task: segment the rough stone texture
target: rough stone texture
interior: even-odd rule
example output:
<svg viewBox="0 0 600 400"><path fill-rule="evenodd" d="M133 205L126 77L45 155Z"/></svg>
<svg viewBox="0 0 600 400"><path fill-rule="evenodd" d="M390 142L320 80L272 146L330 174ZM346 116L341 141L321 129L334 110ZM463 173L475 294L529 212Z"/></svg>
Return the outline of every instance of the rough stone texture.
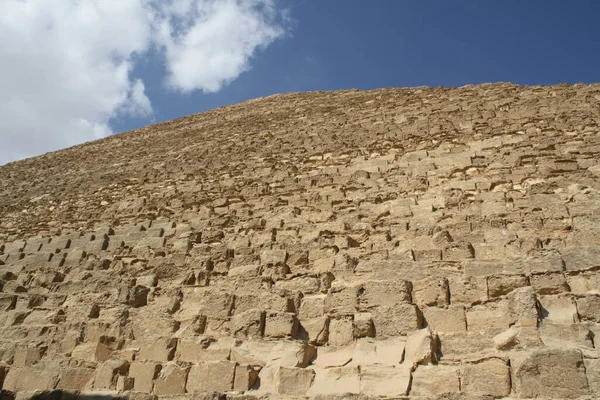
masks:
<svg viewBox="0 0 600 400"><path fill-rule="evenodd" d="M413 398L418 399L566 398L599 396L600 274L600 85L525 87L508 84L487 84L457 88L424 88L284 94L230 106L0 167L0 386L6 398L30 399L37 390L53 396L108 396L144 400L239 399L307 397L323 399Z"/></svg>

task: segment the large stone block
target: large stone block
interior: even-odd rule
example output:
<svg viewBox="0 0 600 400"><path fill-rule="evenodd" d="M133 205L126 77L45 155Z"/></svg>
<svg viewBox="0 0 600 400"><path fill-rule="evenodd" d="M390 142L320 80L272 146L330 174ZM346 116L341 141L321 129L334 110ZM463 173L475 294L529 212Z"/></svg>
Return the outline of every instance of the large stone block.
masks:
<svg viewBox="0 0 600 400"><path fill-rule="evenodd" d="M517 395L522 398L575 398L589 394L588 382L586 376L584 362L581 351L573 349L567 350L553 349L534 351L525 356L511 360L515 390Z"/></svg>
<svg viewBox="0 0 600 400"><path fill-rule="evenodd" d="M465 309L463 305L451 305L446 308L432 307L427 307L423 309L423 313L424 319L428 327L437 332L456 332L465 331L467 330Z"/></svg>
<svg viewBox="0 0 600 400"><path fill-rule="evenodd" d="M236 367L237 363L230 361L221 361L217 362L208 362L195 365L191 367L187 381L186 390L189 392L199 391L206 392L225 392L233 389Z"/></svg>
<svg viewBox="0 0 600 400"><path fill-rule="evenodd" d="M423 320L421 313L416 306L409 304L402 304L391 308L387 307L380 307L372 311L376 337L377 336L392 336L403 335L411 331L422 328Z"/></svg>
<svg viewBox="0 0 600 400"><path fill-rule="evenodd" d="M329 395L357 394L360 393L360 378L358 366L345 366L343 367L336 367L323 369L311 367L315 373L314 381L306 396Z"/></svg>
<svg viewBox="0 0 600 400"><path fill-rule="evenodd" d="M170 362L164 365L154 383L154 393L160 396L184 394L186 390L186 382L188 375L189 368L180 366L172 362Z"/></svg>
<svg viewBox="0 0 600 400"><path fill-rule="evenodd" d="M285 367L279 367L276 372L274 378L274 387L277 394L289 396L305 396L309 390L313 382L315 375L314 370L301 368Z"/></svg>
<svg viewBox="0 0 600 400"><path fill-rule="evenodd" d="M412 374L411 390L410 392L411 396L418 396L431 397L441 395L447 393L460 393L460 380L459 367L450 365L419 365Z"/></svg>
<svg viewBox="0 0 600 400"><path fill-rule="evenodd" d="M69 390L73 391L78 390L88 390L92 389L93 380L94 378L95 370L91 368L77 367L65 367L60 369L58 380L56 387L58 389Z"/></svg>
<svg viewBox="0 0 600 400"><path fill-rule="evenodd" d="M145 363L136 361L131 363L129 370L129 377L134 378L134 390L140 392L150 393L153 391L154 381L158 376L162 368L161 364L152 362Z"/></svg>
<svg viewBox="0 0 600 400"><path fill-rule="evenodd" d="M259 370L258 368L248 365L236 365L234 381L233 388L234 391L246 391L252 389L257 381Z"/></svg>
<svg viewBox="0 0 600 400"><path fill-rule="evenodd" d="M58 377L59 371L55 369L38 369L31 367L25 367L23 368L11 368L8 372L4 380L3 389L15 392L43 390L50 390L55 388L58 382Z"/></svg>
<svg viewBox="0 0 600 400"><path fill-rule="evenodd" d="M475 363L467 363L462 366L461 377L462 375L462 388L464 392L472 394L492 396L496 398L504 397L509 395L511 390L511 380L509 366L505 361L497 358L485 359Z"/></svg>
<svg viewBox="0 0 600 400"><path fill-rule="evenodd" d="M600 295L586 295L588 296L577 298L576 300L578 312L580 319L584 321L596 322L600 322Z"/></svg>
<svg viewBox="0 0 600 400"><path fill-rule="evenodd" d="M393 279L378 281L369 281L362 284L358 292L358 308L362 311L367 311L373 307L384 306L392 307L398 304L407 303L411 303L411 285L408 281Z"/></svg>
<svg viewBox="0 0 600 400"><path fill-rule="evenodd" d="M385 339L365 338L357 340L351 359L353 365L358 365L362 366L379 364L392 366L400 364L402 362L405 350L406 340L404 337L394 337Z"/></svg>
<svg viewBox="0 0 600 400"><path fill-rule="evenodd" d="M296 338L298 334L298 321L294 313L273 313L269 312L266 316L265 321L264 336L272 338L285 338L287 337Z"/></svg>
<svg viewBox="0 0 600 400"><path fill-rule="evenodd" d="M348 344L352 342L354 338L354 331L353 320L352 316L346 316L344 317L337 318L330 320L329 327L329 334L328 336L330 346L343 346Z"/></svg>
<svg viewBox="0 0 600 400"><path fill-rule="evenodd" d="M432 306L444 306L449 304L450 298L448 279L444 278L430 277L428 278L413 282L413 297L414 301L419 307Z"/></svg>
<svg viewBox="0 0 600 400"><path fill-rule="evenodd" d="M385 396L392 397L403 396L408 393L411 377L411 367L403 365L389 366L374 365L370 366L361 367L360 386L360 392L370 396Z"/></svg>
<svg viewBox="0 0 600 400"><path fill-rule="evenodd" d="M115 359L107 361L98 366L95 372L94 381L94 389L106 389L115 390L117 385L118 377L127 377L129 370L129 362Z"/></svg>

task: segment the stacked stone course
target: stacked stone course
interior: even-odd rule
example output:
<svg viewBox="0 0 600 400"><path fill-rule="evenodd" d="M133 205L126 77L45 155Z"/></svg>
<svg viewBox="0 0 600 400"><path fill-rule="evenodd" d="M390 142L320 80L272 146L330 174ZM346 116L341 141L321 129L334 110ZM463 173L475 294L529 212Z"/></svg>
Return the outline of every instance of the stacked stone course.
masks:
<svg viewBox="0 0 600 400"><path fill-rule="evenodd" d="M566 398L600 398L600 188L600 85L525 87L509 84L488 84L451 89L425 88L283 94L218 109L0 167L0 387L5 398L35 398L222 399L297 398L340 399L405 398L415 399Z"/></svg>

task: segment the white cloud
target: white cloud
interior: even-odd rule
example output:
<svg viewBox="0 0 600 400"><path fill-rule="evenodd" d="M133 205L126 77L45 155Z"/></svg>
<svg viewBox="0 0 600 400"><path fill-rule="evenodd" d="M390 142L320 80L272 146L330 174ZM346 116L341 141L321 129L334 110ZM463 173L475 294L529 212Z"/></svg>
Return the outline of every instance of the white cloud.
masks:
<svg viewBox="0 0 600 400"><path fill-rule="evenodd" d="M182 92L201 90L207 92L217 91L249 68L249 63L256 50L267 46L284 33L273 0L58 0L2 0L0 4L0 97L0 164L106 136L112 133L109 121L116 116L152 116L152 105L146 94L144 81L132 75L136 61L148 55L148 51L153 45L164 58L166 73L165 81L168 88Z"/></svg>

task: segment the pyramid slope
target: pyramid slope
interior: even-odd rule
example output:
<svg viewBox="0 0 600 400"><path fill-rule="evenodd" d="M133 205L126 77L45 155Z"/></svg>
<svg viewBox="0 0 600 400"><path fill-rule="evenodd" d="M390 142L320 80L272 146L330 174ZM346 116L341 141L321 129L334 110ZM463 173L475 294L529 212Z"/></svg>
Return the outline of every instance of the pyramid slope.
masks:
<svg viewBox="0 0 600 400"><path fill-rule="evenodd" d="M345 398L345 393L368 398L590 398L600 395L599 353L594 339L600 330L600 84L527 87L504 83L450 88L420 88L282 94L272 96L174 120L0 167L0 386L6 396L32 397L35 390L81 392L80 397L100 391L106 396L191 399L218 393L231 398Z"/></svg>

